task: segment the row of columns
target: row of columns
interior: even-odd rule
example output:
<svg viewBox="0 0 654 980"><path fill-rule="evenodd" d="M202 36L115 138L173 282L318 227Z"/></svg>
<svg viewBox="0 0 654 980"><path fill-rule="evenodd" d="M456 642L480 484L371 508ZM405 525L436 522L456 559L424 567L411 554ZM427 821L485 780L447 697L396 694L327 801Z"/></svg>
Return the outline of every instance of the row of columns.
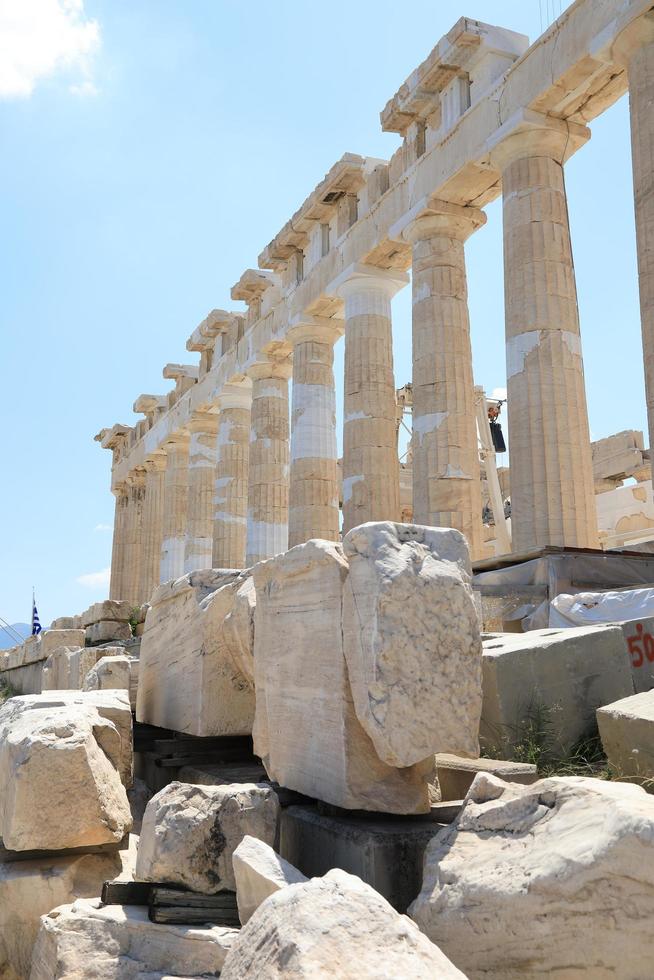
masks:
<svg viewBox="0 0 654 980"><path fill-rule="evenodd" d="M369 520L399 520L399 483L390 299L407 281L405 274L354 265L331 288L344 301L344 321L309 316L287 330L293 360L264 357L247 369L248 381L225 386L216 399L215 413L201 413L117 489L111 596L146 599L156 584L200 567L245 567L314 537L339 539L339 483L336 445L333 346L344 329L343 531ZM513 552L548 546L598 547L597 525L577 299L564 176L564 160L590 135L585 127L526 112L501 133L489 156L502 180L508 408L509 413ZM412 247L413 352L413 504L416 523L458 528L467 536L473 558L482 554L481 499L464 248L465 240L486 222L480 209L433 199L402 233ZM622 50L630 82L636 217L645 363L651 444L654 434L654 19L647 17L646 28L627 38ZM293 380L289 433L288 380Z"/></svg>

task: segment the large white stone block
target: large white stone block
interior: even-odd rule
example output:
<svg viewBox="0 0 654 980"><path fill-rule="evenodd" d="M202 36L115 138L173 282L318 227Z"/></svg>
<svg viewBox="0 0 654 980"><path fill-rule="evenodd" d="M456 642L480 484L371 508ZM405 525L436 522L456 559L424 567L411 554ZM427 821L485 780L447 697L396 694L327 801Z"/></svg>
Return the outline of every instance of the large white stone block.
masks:
<svg viewBox="0 0 654 980"><path fill-rule="evenodd" d="M53 650L44 662L42 670L42 691L62 690L71 689L71 675L72 665L78 663L81 647L72 647L62 646Z"/></svg>
<svg viewBox="0 0 654 980"><path fill-rule="evenodd" d="M434 836L425 853L422 891L408 912L424 932L468 975L496 980L529 976L646 978L651 975L654 941L651 924L654 913L654 800L638 786L579 777L549 778L528 786L506 783L488 774L478 774L455 823Z"/></svg>
<svg viewBox="0 0 654 980"><path fill-rule="evenodd" d="M266 899L242 929L226 958L220 980L298 980L333 977L339 980L395 980L401 978L416 980L465 980L464 976L433 943L428 940L407 917L399 914L376 891L356 877L336 868L320 878L285 888Z"/></svg>
<svg viewBox="0 0 654 980"><path fill-rule="evenodd" d="M181 885L194 891L209 894L225 890L236 890L232 859L233 852L247 834L272 845L275 839L279 814L279 802L273 790L262 785L240 784L213 786L173 782L156 794L147 804L140 834L136 871L137 880Z"/></svg>
<svg viewBox="0 0 654 980"><path fill-rule="evenodd" d="M260 840L246 835L233 853L232 859L236 888L239 917L243 925L248 921L259 906L268 896L291 884L299 884L308 880L301 872L274 851L272 847Z"/></svg>
<svg viewBox="0 0 654 980"><path fill-rule="evenodd" d="M161 586L153 594L141 644L136 714L139 721L198 736L242 735L251 733L254 710L254 695L249 683L225 651L222 641L222 624L225 616L231 609L233 596L221 588L234 580L239 573L203 569Z"/></svg>
<svg viewBox="0 0 654 980"><path fill-rule="evenodd" d="M255 752L262 758L269 775L281 785L345 808L407 813L428 812L429 806L427 779L433 771L433 756L424 764L398 769L381 761L355 713L343 649L342 624L343 587L349 570L340 545L315 539L253 567L256 592L254 673L256 694L254 737Z"/></svg>
<svg viewBox="0 0 654 980"><path fill-rule="evenodd" d="M343 611L344 650L357 717L371 739L381 760L399 768L417 763L438 751L473 757L479 754L478 734L482 700L480 630L472 593L469 553L464 536L457 530L385 522L364 524L349 531L342 543L350 571L345 584Z"/></svg>
<svg viewBox="0 0 654 980"><path fill-rule="evenodd" d="M80 897L92 898L99 895L104 881L124 876L128 851L56 857L0 864L0 977L8 979L29 977L33 950L40 924L40 917L59 905L71 902Z"/></svg>
<svg viewBox="0 0 654 980"><path fill-rule="evenodd" d="M70 647L83 647L85 642L85 631L82 629L76 629L54 630L50 629L40 634L40 652L43 657L47 657L56 649L63 646Z"/></svg>
<svg viewBox="0 0 654 980"><path fill-rule="evenodd" d="M138 620L140 613L140 607L135 608L133 604L125 600L113 600L109 599L91 605L86 611L81 614L81 623L84 629L95 623L103 621L108 621L127 622L134 617Z"/></svg>
<svg viewBox="0 0 654 980"><path fill-rule="evenodd" d="M124 782L128 778L125 740L120 728L108 715L120 713L110 706L105 713L90 700L85 702L79 693L74 700L48 704L48 700L62 701L58 691L53 697L46 694L11 699L0 710L0 835L5 847L11 850L59 849L119 842L132 826ZM108 693L115 697L118 692L98 692L106 697Z"/></svg>
<svg viewBox="0 0 654 980"><path fill-rule="evenodd" d="M86 630L86 639L88 643L95 644L105 643L117 641L127 641L131 639L132 635L131 627L129 623L115 620L103 620L90 624Z"/></svg>
<svg viewBox="0 0 654 980"><path fill-rule="evenodd" d="M598 709L596 715L603 748L611 767L619 777L627 777L639 782L643 782L648 790L654 790L654 690L631 696Z"/></svg>
<svg viewBox="0 0 654 980"><path fill-rule="evenodd" d="M158 925L149 921L147 908L134 906L101 905L98 899L78 901L55 909L43 918L34 951L30 980L78 980L92 976L94 980L165 980L172 977L193 978L219 976L227 953L238 935L237 930L215 926L196 927L192 926Z"/></svg>
<svg viewBox="0 0 654 980"><path fill-rule="evenodd" d="M128 656L102 656L88 672L83 684L83 691L102 690L110 689L130 691L130 662Z"/></svg>
<svg viewBox="0 0 654 980"><path fill-rule="evenodd" d="M254 621L256 602L256 592L252 575L244 574L232 584L223 588L234 591L232 603L222 623L222 639L225 649L237 668L254 688Z"/></svg>
<svg viewBox="0 0 654 980"><path fill-rule="evenodd" d="M524 738L526 725L540 715L548 750L555 755L563 755L594 727L596 708L633 694L633 682L622 630L617 626L595 626L579 628L534 630L523 634L506 633L483 641L483 703L480 731L483 743L501 754L502 758L511 758L514 746Z"/></svg>

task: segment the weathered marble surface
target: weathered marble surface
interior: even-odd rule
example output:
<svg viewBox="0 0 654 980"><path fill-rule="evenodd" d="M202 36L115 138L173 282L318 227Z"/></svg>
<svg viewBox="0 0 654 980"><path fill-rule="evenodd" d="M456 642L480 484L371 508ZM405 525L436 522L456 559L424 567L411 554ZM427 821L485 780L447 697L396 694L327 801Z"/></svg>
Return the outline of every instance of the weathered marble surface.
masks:
<svg viewBox="0 0 654 980"><path fill-rule="evenodd" d="M293 980L337 977L341 980L396 980L401 977L416 980L465 980L464 976L433 943L424 936L406 916L399 915L376 891L356 877L336 868L320 878L284 888L265 900L243 928L226 958L221 976L222 980Z"/></svg>
<svg viewBox="0 0 654 980"><path fill-rule="evenodd" d="M223 619L231 607L231 594L221 588L234 581L239 573L235 571L201 570L159 587L153 595L141 644L136 712L139 721L198 736L247 734L251 733L254 710L254 695L246 678L236 667L220 640Z"/></svg>
<svg viewBox="0 0 654 980"><path fill-rule="evenodd" d="M423 764L396 769L382 761L356 716L350 689L341 628L344 584L349 570L340 545L316 539L253 567L256 591L254 672L257 697L254 731L255 751L263 760L269 775L282 785L341 807L404 813L426 812L429 807L427 776L433 772L433 756Z"/></svg>
<svg viewBox="0 0 654 980"><path fill-rule="evenodd" d="M226 614L222 624L222 639L225 649L237 668L254 688L254 624L256 601L256 594L253 577L249 574L244 574L231 585L224 587L235 590L231 608Z"/></svg>
<svg viewBox="0 0 654 980"><path fill-rule="evenodd" d="M119 842L129 830L132 822L124 784L125 748L119 727L91 701L78 694L74 702L49 704L47 695L9 699L0 711L0 836L6 848L13 850L56 849Z"/></svg>
<svg viewBox="0 0 654 980"><path fill-rule="evenodd" d="M138 619L139 607L135 608L133 604L125 600L108 599L101 602L94 603L86 610L80 616L82 626L86 628L95 623L106 621L128 622L135 614Z"/></svg>
<svg viewBox="0 0 654 980"><path fill-rule="evenodd" d="M40 926L40 917L59 905L71 902L78 898L91 898L99 895L103 881L127 876L133 868L131 862L132 854L127 850L121 852L47 858L36 861L0 863L0 976L5 980L29 977L33 949Z"/></svg>
<svg viewBox="0 0 654 980"><path fill-rule="evenodd" d="M306 877L291 864L275 852L271 846L256 838L246 835L235 850L232 859L236 888L239 916L242 926L246 923L262 902L270 895L291 884L296 884L308 881Z"/></svg>
<svg viewBox="0 0 654 980"><path fill-rule="evenodd" d="M397 768L418 763L438 751L477 757L479 720L481 712L481 637L471 589L471 568L466 540L458 530L383 522L360 525L344 535L343 548L350 570L344 586L343 618L343 645L356 714L382 761Z"/></svg>
<svg viewBox="0 0 654 980"><path fill-rule="evenodd" d="M654 940L650 926L654 912L654 867L651 856L654 833L654 799L637 786L579 777L549 778L528 786L509 784L487 774L478 774L468 794L464 808L454 824L440 831L428 846L425 856L422 891L408 912L424 932L471 977L505 980L527 976L575 976L643 978L651 974Z"/></svg>
<svg viewBox="0 0 654 980"><path fill-rule="evenodd" d="M94 980L160 980L177 977L186 979L219 975L227 954L238 934L237 930L216 926L194 927L189 926L157 925L149 921L147 908L138 906L101 906L98 899L80 900L61 906L44 916L34 950L30 980L75 980L92 976Z"/></svg>
<svg viewBox="0 0 654 980"><path fill-rule="evenodd" d="M84 680L83 691L104 690L109 689L130 691L130 661L127 656L119 655L117 656L102 656L89 671Z"/></svg>
<svg viewBox="0 0 654 980"><path fill-rule="evenodd" d="M650 792L654 789L654 690L625 698L598 709L596 715L603 748L611 767L620 778L630 778L637 782L642 782Z"/></svg>
<svg viewBox="0 0 654 980"><path fill-rule="evenodd" d="M136 870L137 880L171 883L207 894L236 889L231 856L246 834L272 845L275 841L279 812L277 795L269 788L252 784L241 784L214 786L172 782L148 801L142 823Z"/></svg>

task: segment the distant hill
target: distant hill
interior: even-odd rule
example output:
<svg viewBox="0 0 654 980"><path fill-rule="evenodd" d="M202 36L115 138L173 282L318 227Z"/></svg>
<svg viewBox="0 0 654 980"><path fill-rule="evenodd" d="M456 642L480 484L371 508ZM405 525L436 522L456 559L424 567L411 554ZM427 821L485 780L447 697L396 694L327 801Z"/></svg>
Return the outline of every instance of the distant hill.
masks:
<svg viewBox="0 0 654 980"><path fill-rule="evenodd" d="M17 645L17 642L10 633L7 632L4 628L0 628L0 651ZM10 625L21 637L25 638L31 635L31 625L24 623L15 623Z"/></svg>

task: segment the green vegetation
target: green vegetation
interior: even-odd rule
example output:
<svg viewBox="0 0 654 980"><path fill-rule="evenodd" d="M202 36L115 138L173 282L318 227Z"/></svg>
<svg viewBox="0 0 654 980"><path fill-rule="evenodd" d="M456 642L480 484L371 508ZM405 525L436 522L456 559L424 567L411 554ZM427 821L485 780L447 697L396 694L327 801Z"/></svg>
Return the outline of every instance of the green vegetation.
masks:
<svg viewBox="0 0 654 980"><path fill-rule="evenodd" d="M140 620L140 607L137 606L132 608L128 622L131 630L132 636L136 636L136 628Z"/></svg>

